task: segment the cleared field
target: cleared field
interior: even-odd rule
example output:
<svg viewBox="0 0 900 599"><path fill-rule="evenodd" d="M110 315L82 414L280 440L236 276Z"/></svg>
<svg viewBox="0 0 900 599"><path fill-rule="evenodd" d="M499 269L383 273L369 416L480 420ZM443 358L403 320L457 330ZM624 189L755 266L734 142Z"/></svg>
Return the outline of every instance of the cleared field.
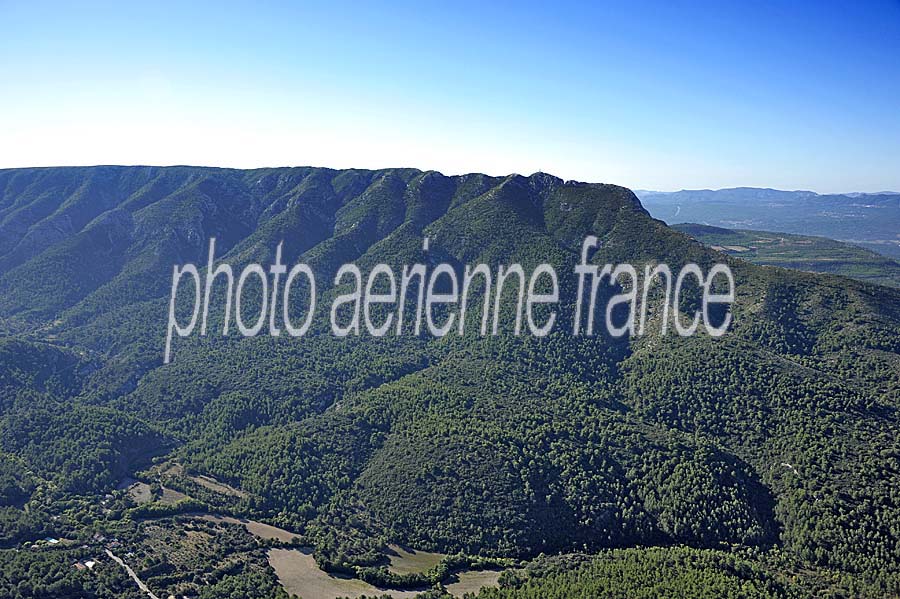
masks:
<svg viewBox="0 0 900 599"><path fill-rule="evenodd" d="M285 542L291 542L297 535L289 531L267 524L251 520L237 519L232 517L206 514L199 517L202 519L213 522L223 522L243 525L247 531L256 536L265 539L273 539Z"/></svg>
<svg viewBox="0 0 900 599"><path fill-rule="evenodd" d="M321 570L310 553L294 549L271 549L268 553L268 560L282 585L288 593L296 594L306 599L336 599L341 596L355 598L362 595L379 596L387 594L394 599L412 599L419 591L396 591L380 589L356 579L335 577Z"/></svg>
<svg viewBox="0 0 900 599"><path fill-rule="evenodd" d="M160 500L162 504L173 504L177 502L188 498L188 496L178 491L166 487L162 487L162 496Z"/></svg>
<svg viewBox="0 0 900 599"><path fill-rule="evenodd" d="M196 476L189 476L188 478L198 484L208 489L218 493L242 498L247 496L247 494L225 483L223 483L211 477L203 475L198 475Z"/></svg>
<svg viewBox="0 0 900 599"><path fill-rule="evenodd" d="M176 461L167 461L154 466L149 471L154 475L160 477L163 482L165 482L165 477L182 478L182 477L219 494L243 498L247 497L247 493L215 478L207 475L199 474L193 475L186 472L184 466Z"/></svg>
<svg viewBox="0 0 900 599"><path fill-rule="evenodd" d="M388 545L389 552L388 553L389 563L388 567L389 571L399 574L418 573L424 572L436 566L445 556L444 554L434 553L404 548L398 545Z"/></svg>
<svg viewBox="0 0 900 599"><path fill-rule="evenodd" d="M127 489L129 495L134 502L138 504L148 503L152 500L151 486L143 482L137 481L130 485Z"/></svg>
<svg viewBox="0 0 900 599"><path fill-rule="evenodd" d="M140 504L147 503L153 499L151 489L148 484L131 477L125 477L120 481L116 487L117 490L125 490L134 503Z"/></svg>
<svg viewBox="0 0 900 599"><path fill-rule="evenodd" d="M458 581L446 585L447 591L455 597L461 597L467 593L476 593L483 587L490 587L497 586L502 571L498 570L484 570L482 571L469 571L457 573Z"/></svg>

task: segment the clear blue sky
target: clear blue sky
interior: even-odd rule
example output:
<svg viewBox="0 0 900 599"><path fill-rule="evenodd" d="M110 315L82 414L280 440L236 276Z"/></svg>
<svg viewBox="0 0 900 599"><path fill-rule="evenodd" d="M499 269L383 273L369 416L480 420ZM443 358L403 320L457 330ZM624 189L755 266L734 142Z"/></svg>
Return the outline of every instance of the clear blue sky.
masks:
<svg viewBox="0 0 900 599"><path fill-rule="evenodd" d="M248 167L290 165L349 167L412 166L446 172L529 173L540 169L566 178L621 183L635 188L668 189L746 185L836 191L900 190L900 1L826 2L650 2L585 5L561 2L546 6L521 2L488 6L466 2L354 3L198 3L190 8L155 3L142 8L92 3L0 2L0 167L75 164L193 164Z"/></svg>

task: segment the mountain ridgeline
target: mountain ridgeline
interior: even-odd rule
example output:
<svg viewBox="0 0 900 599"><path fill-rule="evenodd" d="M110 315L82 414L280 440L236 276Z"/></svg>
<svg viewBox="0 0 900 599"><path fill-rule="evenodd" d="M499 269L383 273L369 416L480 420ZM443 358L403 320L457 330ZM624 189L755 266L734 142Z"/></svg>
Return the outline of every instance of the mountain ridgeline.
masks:
<svg viewBox="0 0 900 599"><path fill-rule="evenodd" d="M224 496L196 489L211 508L278 524L302 534L324 568L387 577L380 565L388 542L444 553L530 559L542 553L601 552L613 548L684 545L727 553L738 547L753 568L723 567L722 589L746 574L773 596L786 596L798 572L823 571L829 583L885 594L900 590L900 290L844 278L757 266L704 246L650 216L632 192L619 186L562 181L550 175L492 177L476 174L451 177L412 169L370 171L299 168L244 170L185 167L88 167L1 170L0 186L0 461L9 543L35 527L22 507L53 513L65 498L105 493L156 455L241 490ZM175 363L161 364L173 264L206 264L209 237L216 237L216 258L234 266L270 263L280 242L283 263L308 262L321 286L316 322L325 323L339 265L438 263L553 264L561 276L560 324L544 339L509 332L483 338L470 326L465 336L336 337L316 326L305 338L198 335L176 340ZM652 293L648 301L650 334L632 338L571 336L572 272L587 234L601 239L591 262L670 265L729 263L736 285L732 327L722 338L659 336L661 299ZM671 564L658 551L639 558L636 548L576 571L558 570L545 584L570 585L619 575L613 558ZM523 571L494 596L591 596L537 591ZM674 558L713 571L727 558L677 553ZM222 326L220 292L210 309L212 330ZM679 307L687 314L697 309L696 288Z"/></svg>

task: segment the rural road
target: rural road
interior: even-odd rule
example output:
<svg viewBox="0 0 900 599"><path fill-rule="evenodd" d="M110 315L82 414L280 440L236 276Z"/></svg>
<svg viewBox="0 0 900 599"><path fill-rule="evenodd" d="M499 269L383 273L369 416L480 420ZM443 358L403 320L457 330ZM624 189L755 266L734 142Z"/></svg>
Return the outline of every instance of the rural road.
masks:
<svg viewBox="0 0 900 599"><path fill-rule="evenodd" d="M129 575L136 583L140 589L144 592L152 599L159 599L146 585L136 574L131 567L126 564L123 560L114 554L108 549L106 549L106 554L112 559L124 568Z"/></svg>

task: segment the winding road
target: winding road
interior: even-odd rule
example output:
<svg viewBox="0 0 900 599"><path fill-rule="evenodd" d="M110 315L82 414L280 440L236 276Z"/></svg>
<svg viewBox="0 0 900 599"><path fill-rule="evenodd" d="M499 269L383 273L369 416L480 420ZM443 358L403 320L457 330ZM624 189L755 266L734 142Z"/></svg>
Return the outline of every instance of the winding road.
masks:
<svg viewBox="0 0 900 599"><path fill-rule="evenodd" d="M106 549L106 554L113 560L123 567L129 575L136 583L140 589L148 595L150 599L159 599L147 586L136 574L131 567L126 564L123 560L114 554L108 549Z"/></svg>

